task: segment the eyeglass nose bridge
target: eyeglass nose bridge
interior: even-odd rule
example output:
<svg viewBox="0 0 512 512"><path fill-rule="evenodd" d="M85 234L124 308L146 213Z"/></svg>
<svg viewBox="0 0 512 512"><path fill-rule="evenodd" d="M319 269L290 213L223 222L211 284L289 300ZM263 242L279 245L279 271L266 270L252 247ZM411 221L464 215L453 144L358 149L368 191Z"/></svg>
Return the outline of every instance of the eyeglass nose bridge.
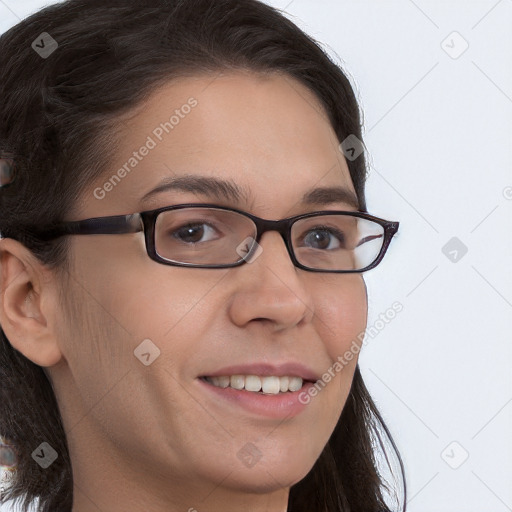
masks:
<svg viewBox="0 0 512 512"><path fill-rule="evenodd" d="M290 238L291 232L291 226L294 222L294 219L269 220L256 217L252 215L247 216L252 220L256 227L256 236L255 241L260 246L262 237L266 232L275 231L279 233L284 241L286 247L289 255L292 261L295 266L300 266L300 265L295 256ZM254 252L254 249L248 253L249 258L243 258L244 262L246 262Z"/></svg>

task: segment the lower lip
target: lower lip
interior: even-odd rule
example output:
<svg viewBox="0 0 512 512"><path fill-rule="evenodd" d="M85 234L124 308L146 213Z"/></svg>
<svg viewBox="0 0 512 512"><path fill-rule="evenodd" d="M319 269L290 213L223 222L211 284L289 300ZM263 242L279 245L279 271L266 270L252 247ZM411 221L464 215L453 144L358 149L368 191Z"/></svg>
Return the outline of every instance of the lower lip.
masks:
<svg viewBox="0 0 512 512"><path fill-rule="evenodd" d="M307 404L299 401L299 397L307 396L309 388L315 385L311 382L305 382L302 388L298 391L281 393L274 395L235 389L230 387L222 388L215 386L200 378L198 379L200 383L207 391L213 393L216 397L221 397L235 405L239 406L252 413L271 418L281 418L279 419L294 417L304 410Z"/></svg>

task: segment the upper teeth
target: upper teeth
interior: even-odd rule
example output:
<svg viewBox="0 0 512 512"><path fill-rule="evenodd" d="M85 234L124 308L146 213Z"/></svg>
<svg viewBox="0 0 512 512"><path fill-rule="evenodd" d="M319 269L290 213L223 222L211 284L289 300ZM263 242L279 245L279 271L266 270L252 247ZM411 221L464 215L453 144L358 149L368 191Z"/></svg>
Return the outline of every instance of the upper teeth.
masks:
<svg viewBox="0 0 512 512"><path fill-rule="evenodd" d="M206 377L206 380L215 386L223 388L230 387L240 390L244 389L248 391L259 392L260 390L264 393L271 394L276 394L280 392L297 391L302 388L303 383L303 379L299 377L289 376L281 376L283 377L271 376L241 375L233 375L230 376Z"/></svg>

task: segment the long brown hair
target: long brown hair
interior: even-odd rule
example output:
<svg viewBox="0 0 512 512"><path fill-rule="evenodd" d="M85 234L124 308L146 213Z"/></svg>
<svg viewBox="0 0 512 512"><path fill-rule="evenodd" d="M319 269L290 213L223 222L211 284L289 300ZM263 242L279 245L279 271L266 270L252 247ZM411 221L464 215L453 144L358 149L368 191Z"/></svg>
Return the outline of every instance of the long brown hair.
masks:
<svg viewBox="0 0 512 512"><path fill-rule="evenodd" d="M15 155L17 180L0 191L0 235L19 240L43 263L63 276L67 265L68 236L44 243L35 236L32 228L61 221L80 196L81 192L107 169L116 149L116 120L135 107L157 87L177 77L226 70L246 69L262 73L281 72L303 83L319 98L341 143L350 134L362 139L359 107L352 88L341 67L332 61L316 42L274 8L255 0L80 0L71 0L45 8L21 22L0 37L0 151ZM63 424L54 392L45 372L13 348L0 328L0 435L12 447L17 459L12 481L0 503L14 499L26 512L31 502L36 502L39 512L71 512L73 488L72 471ZM393 469L387 454L389 450L397 463L405 510L405 481L402 461L390 434L366 388L357 365L350 393L334 432L309 474L290 489L289 512L391 512L384 496L392 491L382 476L376 454L380 451ZM347 162L362 212L366 210L364 191L366 165L364 155ZM32 450L46 440L60 455L50 467L44 470L31 459ZM59 44L53 53L44 58L29 44L45 32ZM401 498L395 493L395 511Z"/></svg>

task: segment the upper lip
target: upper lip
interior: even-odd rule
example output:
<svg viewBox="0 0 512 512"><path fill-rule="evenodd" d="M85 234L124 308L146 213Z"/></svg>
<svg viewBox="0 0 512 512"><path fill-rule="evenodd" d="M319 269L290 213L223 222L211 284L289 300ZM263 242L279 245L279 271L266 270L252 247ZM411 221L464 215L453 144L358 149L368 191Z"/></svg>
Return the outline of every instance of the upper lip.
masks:
<svg viewBox="0 0 512 512"><path fill-rule="evenodd" d="M234 365L228 366L212 372L202 375L202 377L212 377L221 376L242 375L273 376L295 376L300 377L304 380L315 382L319 379L314 371L302 364L297 362L286 362L278 364L257 363Z"/></svg>

